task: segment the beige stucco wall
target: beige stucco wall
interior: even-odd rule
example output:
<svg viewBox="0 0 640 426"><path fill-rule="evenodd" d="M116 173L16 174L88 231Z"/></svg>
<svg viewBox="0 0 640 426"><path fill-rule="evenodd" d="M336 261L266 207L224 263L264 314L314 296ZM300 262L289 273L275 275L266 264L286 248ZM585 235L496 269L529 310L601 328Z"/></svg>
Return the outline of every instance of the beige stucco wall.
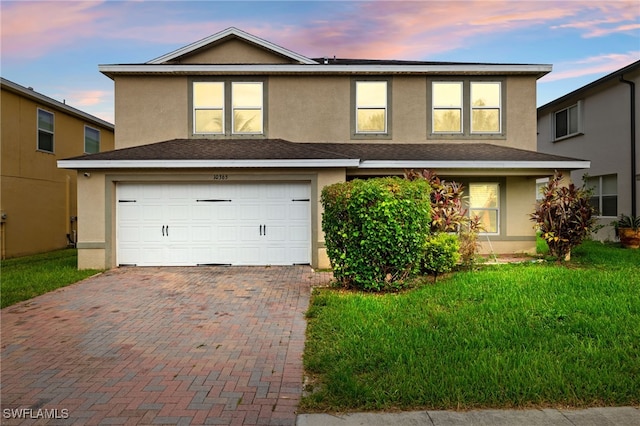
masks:
<svg viewBox="0 0 640 426"><path fill-rule="evenodd" d="M322 190L324 187L335 183L344 182L346 179L345 169L332 169L328 170L324 170L318 173L317 186L317 203L314 210L317 212L317 218L316 223L311 225L315 227L316 231L315 231L318 236L315 251L318 257L317 263L312 266L322 269L327 269L331 267L330 261L327 255L323 230L322 229L322 220L323 208L320 198Z"/></svg>
<svg viewBox="0 0 640 426"><path fill-rule="evenodd" d="M536 79L529 76L511 76L507 78L507 97L506 116L507 138L504 144L511 147L535 151L537 150L536 99Z"/></svg>
<svg viewBox="0 0 640 426"><path fill-rule="evenodd" d="M266 80L267 101L265 106L267 138L280 138L294 142L321 142L440 143L466 143L471 139L445 137L436 138L428 135L428 122L430 114L428 108L427 78L423 76L393 76L390 80L392 91L389 112L390 138L353 138L352 119L352 76L329 76L269 76ZM190 81L187 76L119 76L115 78L117 128L116 135L116 147L121 148L180 138L191 138L190 117L192 113L189 99ZM536 137L535 78L531 76L510 76L505 79L506 102L504 109L506 131L504 136L492 138L482 136L471 140L531 150L536 150ZM198 79L218 78L202 76Z"/></svg>
<svg viewBox="0 0 640 426"><path fill-rule="evenodd" d="M530 219L530 214L534 212L535 204L536 182L534 178L526 177L508 177L506 180L506 196L509 203L509 207L506 213L506 237L520 237L527 236L531 237L535 236L534 224Z"/></svg>
<svg viewBox="0 0 640 426"><path fill-rule="evenodd" d="M263 64L286 63L293 63L288 59L272 53L237 39L229 39L223 43L219 44L214 48L207 48L179 58L168 63L195 64Z"/></svg>
<svg viewBox="0 0 640 426"><path fill-rule="evenodd" d="M114 79L115 87L115 119L117 126L115 137L115 145L118 149L174 139L188 137L189 130L188 126L190 109L188 103L188 85L186 77L142 77L120 76Z"/></svg>
<svg viewBox="0 0 640 426"><path fill-rule="evenodd" d="M280 138L294 142L328 142L349 140L350 106L350 79L346 77L291 77L270 77L268 82L269 104L269 137Z"/></svg>
<svg viewBox="0 0 640 426"><path fill-rule="evenodd" d="M68 247L67 233L72 237L76 224L71 218L77 216L76 171L57 168L57 160L82 155L84 151L84 125L100 130L101 140L101 150L109 150L114 148L114 136L112 130L80 118L52 105L31 99L13 91L2 88L1 99L2 124L1 129L1 161L0 210L7 216L3 223L0 238L3 257L15 257ZM37 111L38 107L54 114L54 153L37 151Z"/></svg>

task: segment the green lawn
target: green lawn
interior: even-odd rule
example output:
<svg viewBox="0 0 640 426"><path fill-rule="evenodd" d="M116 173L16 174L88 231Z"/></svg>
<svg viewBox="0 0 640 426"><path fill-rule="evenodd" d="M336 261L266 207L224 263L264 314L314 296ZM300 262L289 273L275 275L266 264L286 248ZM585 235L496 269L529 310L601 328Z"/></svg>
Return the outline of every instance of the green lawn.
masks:
<svg viewBox="0 0 640 426"><path fill-rule="evenodd" d="M81 280L97 273L97 270L77 270L77 251L73 249L65 249L42 254L11 259L3 260L1 264L0 275L0 306L3 308L34 297Z"/></svg>
<svg viewBox="0 0 640 426"><path fill-rule="evenodd" d="M550 263L486 266L475 272L459 272L400 294L375 295L331 289L315 289L309 310L304 363L309 382L300 407L304 411L333 411L411 409L444 409L494 407L633 405L640 404L640 250L626 250L614 245L586 242L572 253L572 261L565 265Z"/></svg>

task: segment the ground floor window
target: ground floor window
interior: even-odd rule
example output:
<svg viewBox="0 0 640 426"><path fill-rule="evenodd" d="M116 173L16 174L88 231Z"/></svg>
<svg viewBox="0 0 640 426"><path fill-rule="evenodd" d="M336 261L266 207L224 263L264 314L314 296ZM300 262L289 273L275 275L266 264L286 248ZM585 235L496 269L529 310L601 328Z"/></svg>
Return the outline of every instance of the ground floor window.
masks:
<svg viewBox="0 0 640 426"><path fill-rule="evenodd" d="M500 213L499 208L500 204L499 199L499 183L469 183L469 213L471 217L479 216L484 234L499 234L499 221Z"/></svg>

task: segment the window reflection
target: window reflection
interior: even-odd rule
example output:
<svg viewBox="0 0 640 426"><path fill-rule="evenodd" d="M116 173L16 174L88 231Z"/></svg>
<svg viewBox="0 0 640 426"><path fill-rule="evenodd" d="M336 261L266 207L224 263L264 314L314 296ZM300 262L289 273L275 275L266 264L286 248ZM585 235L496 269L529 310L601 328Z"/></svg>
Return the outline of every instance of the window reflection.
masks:
<svg viewBox="0 0 640 426"><path fill-rule="evenodd" d="M356 131L360 133L386 133L387 97L387 82L356 82Z"/></svg>

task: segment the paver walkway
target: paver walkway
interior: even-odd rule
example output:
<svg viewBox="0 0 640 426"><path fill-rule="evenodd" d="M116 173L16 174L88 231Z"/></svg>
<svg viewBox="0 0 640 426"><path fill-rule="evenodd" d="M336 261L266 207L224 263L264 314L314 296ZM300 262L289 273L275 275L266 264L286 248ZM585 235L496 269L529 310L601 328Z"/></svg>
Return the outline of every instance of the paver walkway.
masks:
<svg viewBox="0 0 640 426"><path fill-rule="evenodd" d="M295 425L303 372L301 357L304 345L305 327L304 313L308 306L311 286L329 282L330 273L314 273L308 266L281 267L124 268L112 270L79 283L2 310L1 392L2 424L224 424Z"/></svg>

